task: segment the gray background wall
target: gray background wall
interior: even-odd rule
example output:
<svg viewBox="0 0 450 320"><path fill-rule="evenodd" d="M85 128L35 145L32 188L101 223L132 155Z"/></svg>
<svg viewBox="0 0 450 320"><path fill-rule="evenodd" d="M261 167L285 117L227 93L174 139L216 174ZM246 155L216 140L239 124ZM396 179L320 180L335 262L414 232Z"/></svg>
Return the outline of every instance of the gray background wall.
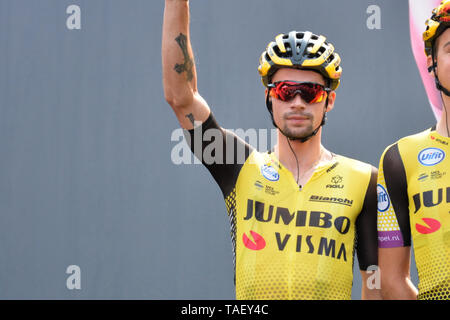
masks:
<svg viewBox="0 0 450 320"><path fill-rule="evenodd" d="M0 0L0 299L234 299L232 255L228 219L219 188L202 165L173 165L170 155L175 143L169 139L178 124L162 94L160 52L163 0ZM288 0L191 0L192 40L196 56L200 92L209 103L222 126L229 128L272 128L264 104L264 91L256 70L260 53L277 34L294 29L326 34L343 59L343 75L336 105L324 130L324 145L335 152L377 165L383 149L398 138L431 126L434 121L410 48L407 0L318 0L310 1ZM67 290L65 270L70 264L81 267L81 290ZM66 9L71 3L81 7L81 30L68 30ZM366 25L368 5L381 7L381 30L369 30ZM355 264L354 299L360 298L360 276ZM414 264L413 279L417 281Z"/></svg>

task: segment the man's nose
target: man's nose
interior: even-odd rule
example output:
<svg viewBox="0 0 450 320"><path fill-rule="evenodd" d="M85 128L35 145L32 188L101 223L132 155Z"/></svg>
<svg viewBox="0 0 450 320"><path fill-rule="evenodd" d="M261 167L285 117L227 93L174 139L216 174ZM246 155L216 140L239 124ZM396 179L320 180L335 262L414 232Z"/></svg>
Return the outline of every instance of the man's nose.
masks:
<svg viewBox="0 0 450 320"><path fill-rule="evenodd" d="M291 107L301 108L305 108L306 106L306 102L301 98L300 91L297 91L294 96L294 98L290 101L291 103Z"/></svg>

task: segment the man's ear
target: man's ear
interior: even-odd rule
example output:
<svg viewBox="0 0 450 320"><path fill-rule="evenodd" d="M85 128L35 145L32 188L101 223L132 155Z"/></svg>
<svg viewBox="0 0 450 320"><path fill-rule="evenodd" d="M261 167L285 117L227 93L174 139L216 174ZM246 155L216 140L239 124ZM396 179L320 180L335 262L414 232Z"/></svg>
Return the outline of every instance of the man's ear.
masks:
<svg viewBox="0 0 450 320"><path fill-rule="evenodd" d="M265 92L265 96L266 106L270 113L272 114L273 110L272 109L272 102L271 97L270 97L268 88L266 88Z"/></svg>
<svg viewBox="0 0 450 320"><path fill-rule="evenodd" d="M437 64L435 63L433 63L432 56L433 55L428 55L427 58L427 63L428 71L430 74L430 75L434 77L435 76L434 72L434 68L435 68Z"/></svg>
<svg viewBox="0 0 450 320"><path fill-rule="evenodd" d="M326 112L327 112L331 111L334 107L335 99L336 99L336 95L335 91L330 91L328 94L328 104L326 108Z"/></svg>

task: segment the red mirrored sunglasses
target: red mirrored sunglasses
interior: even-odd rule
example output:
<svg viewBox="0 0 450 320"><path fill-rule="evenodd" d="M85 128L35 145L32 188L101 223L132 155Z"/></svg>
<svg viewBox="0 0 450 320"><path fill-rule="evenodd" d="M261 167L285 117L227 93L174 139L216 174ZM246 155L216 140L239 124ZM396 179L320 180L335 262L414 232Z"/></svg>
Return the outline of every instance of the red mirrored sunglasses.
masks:
<svg viewBox="0 0 450 320"><path fill-rule="evenodd" d="M320 84L311 82L284 81L278 81L280 82L275 82L268 85L269 91L270 96L285 102L292 100L298 93L304 101L309 104L314 103L318 103L322 101L326 98L328 94L331 90Z"/></svg>

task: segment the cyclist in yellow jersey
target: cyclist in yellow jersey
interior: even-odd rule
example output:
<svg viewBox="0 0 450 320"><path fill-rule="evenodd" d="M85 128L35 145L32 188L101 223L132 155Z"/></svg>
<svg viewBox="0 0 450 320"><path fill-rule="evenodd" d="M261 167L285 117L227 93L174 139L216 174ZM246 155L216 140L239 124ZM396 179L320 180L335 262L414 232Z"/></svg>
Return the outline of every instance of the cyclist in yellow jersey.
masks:
<svg viewBox="0 0 450 320"><path fill-rule="evenodd" d="M378 183L378 216L379 262L381 273L381 287L383 298L392 299L450 299L450 144L449 132L450 114L448 114L450 103L450 0L445 0L434 10L431 18L426 22L427 28L423 35L430 75L435 78L436 86L440 90L444 108L437 125L420 133L400 139L384 151L380 161ZM411 237L413 242L415 259L419 278L418 292L409 277Z"/></svg>
<svg viewBox="0 0 450 320"><path fill-rule="evenodd" d="M370 265L377 265L376 193L376 169L368 164L332 153L321 146L321 132L326 113L333 108L341 73L340 58L324 37L308 32L292 32L280 35L267 46L260 59L259 72L266 90L266 104L278 133L277 144L272 151L260 153L229 131L220 127L206 102L198 93L195 67L189 36L189 2L184 0L166 0L163 27L162 54L164 92L182 127L192 150L214 177L224 196L231 225L231 235L234 253L236 295L237 299L350 299L353 276L353 257L356 250L363 281L362 292L363 299L379 297L378 290L370 290L366 285L370 274L364 272ZM205 153L213 156L205 157Z"/></svg>

